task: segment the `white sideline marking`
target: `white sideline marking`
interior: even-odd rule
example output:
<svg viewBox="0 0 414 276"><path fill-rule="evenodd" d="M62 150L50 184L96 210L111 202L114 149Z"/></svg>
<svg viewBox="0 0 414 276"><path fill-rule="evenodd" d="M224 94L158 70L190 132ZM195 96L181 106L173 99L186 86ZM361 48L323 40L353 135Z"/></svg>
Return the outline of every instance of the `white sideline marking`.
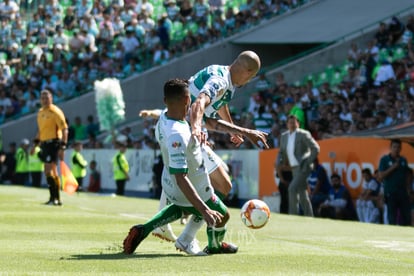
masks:
<svg viewBox="0 0 414 276"><path fill-rule="evenodd" d="M92 211L94 212L99 211L97 209L86 207L79 206L79 209L87 211Z"/></svg>
<svg viewBox="0 0 414 276"><path fill-rule="evenodd" d="M398 241L379 241L371 240L365 242L372 244L374 247L379 248L402 252L414 252L414 242Z"/></svg>
<svg viewBox="0 0 414 276"><path fill-rule="evenodd" d="M148 218L138 214L122 213L121 213L118 215L130 218L137 218L144 219L148 219Z"/></svg>
<svg viewBox="0 0 414 276"><path fill-rule="evenodd" d="M131 218L136 218L143 219L147 220L149 218L138 214L121 213L118 214L121 216ZM99 210L95 209L86 207L81 207L83 206L79 207L79 209L87 211L97 212Z"/></svg>

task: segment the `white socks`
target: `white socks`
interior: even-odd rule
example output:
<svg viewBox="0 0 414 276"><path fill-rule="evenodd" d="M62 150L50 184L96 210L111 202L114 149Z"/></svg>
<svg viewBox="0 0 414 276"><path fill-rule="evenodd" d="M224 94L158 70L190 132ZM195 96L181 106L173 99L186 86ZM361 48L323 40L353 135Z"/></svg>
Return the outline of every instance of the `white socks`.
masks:
<svg viewBox="0 0 414 276"><path fill-rule="evenodd" d="M195 217L197 216L192 215L186 225L182 233L180 234L179 239L188 242L190 242L195 239L196 234L201 227L203 226L205 221L201 218Z"/></svg>
<svg viewBox="0 0 414 276"><path fill-rule="evenodd" d="M159 207L159 211L164 208L167 204L167 200L166 195L164 191L165 190L162 190L160 198Z"/></svg>

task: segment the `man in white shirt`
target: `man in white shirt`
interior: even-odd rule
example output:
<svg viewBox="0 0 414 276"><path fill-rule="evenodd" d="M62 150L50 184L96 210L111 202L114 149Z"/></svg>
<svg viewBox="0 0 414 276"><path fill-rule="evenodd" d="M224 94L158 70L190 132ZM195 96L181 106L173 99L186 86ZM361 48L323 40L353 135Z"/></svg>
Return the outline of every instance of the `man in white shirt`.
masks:
<svg viewBox="0 0 414 276"><path fill-rule="evenodd" d="M293 178L288 188L289 206L289 214L298 215L298 200L305 216L313 216L313 212L312 207L307 190L307 179L312 169L314 161L319 152L320 148L316 141L314 140L309 131L304 130L299 128L299 122L296 116L289 114L287 122L288 131L283 133L280 140L280 151L278 156L277 165L289 165L292 170Z"/></svg>
<svg viewBox="0 0 414 276"><path fill-rule="evenodd" d="M369 223L378 223L380 214L379 210L376 206L376 202L380 191L380 185L376 179L373 176L370 169L366 168L362 170L362 172L364 179L363 186L363 190L360 196L356 202L356 209L359 221Z"/></svg>
<svg viewBox="0 0 414 276"><path fill-rule="evenodd" d="M62 45L60 47L67 51L69 43L69 38L65 33L64 35L63 29L62 27L58 27L56 30L57 32L53 37L53 39L54 45L58 45L58 44Z"/></svg>
<svg viewBox="0 0 414 276"><path fill-rule="evenodd" d="M135 35L134 30L132 26L128 26L126 29L126 35L122 40L122 45L124 49L125 57L125 63L129 63L129 59L133 58L140 45L139 41L138 40Z"/></svg>
<svg viewBox="0 0 414 276"><path fill-rule="evenodd" d="M395 73L393 68L391 64L387 61L382 61L381 65L377 72L374 84L377 86L380 86L381 84L386 82L390 80L395 80Z"/></svg>
<svg viewBox="0 0 414 276"><path fill-rule="evenodd" d="M2 106L4 111L6 111L12 107L12 103L10 98L9 98L4 90L3 89L0 93L0 106Z"/></svg>
<svg viewBox="0 0 414 276"><path fill-rule="evenodd" d="M154 9L153 5L147 0L140 0L142 1L138 1L137 5L135 6L135 10L136 14L143 14L145 13L149 15L150 16L152 16Z"/></svg>
<svg viewBox="0 0 414 276"><path fill-rule="evenodd" d="M4 0L1 4L0 2L0 16L3 17L13 20L15 19L17 14L19 14L19 7L16 2L8 0Z"/></svg>

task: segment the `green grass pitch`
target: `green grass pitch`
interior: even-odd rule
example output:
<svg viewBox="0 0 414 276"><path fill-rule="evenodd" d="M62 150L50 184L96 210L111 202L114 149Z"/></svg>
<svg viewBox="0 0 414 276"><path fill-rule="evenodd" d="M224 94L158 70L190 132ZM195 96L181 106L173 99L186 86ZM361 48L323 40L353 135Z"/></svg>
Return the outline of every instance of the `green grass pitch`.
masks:
<svg viewBox="0 0 414 276"><path fill-rule="evenodd" d="M263 229L251 230L242 225L238 209L229 209L232 216L228 225L227 241L235 243L239 246L239 253L231 255L216 255L204 257L192 257L176 251L174 245L150 236L137 248L135 254L127 256L122 253L122 242L131 225L144 222L158 210L158 200L138 198L101 196L86 193L70 196L62 194L64 207L47 206L42 204L48 197L48 190L16 186L0 185L0 275L414 275L414 228L379 225L282 215L273 213L269 222ZM197 236L202 246L206 245L205 231L201 230ZM173 226L177 235L184 227L176 221Z"/></svg>

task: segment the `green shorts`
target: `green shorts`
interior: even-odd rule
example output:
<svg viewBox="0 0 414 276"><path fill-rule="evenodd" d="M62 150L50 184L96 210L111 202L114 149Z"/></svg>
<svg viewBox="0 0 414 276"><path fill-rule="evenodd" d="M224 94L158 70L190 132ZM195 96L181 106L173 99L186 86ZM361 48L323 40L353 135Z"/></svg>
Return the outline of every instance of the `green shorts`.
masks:
<svg viewBox="0 0 414 276"><path fill-rule="evenodd" d="M204 203L212 210L218 211L220 214L225 215L227 212L227 208L225 204L215 195ZM186 207L180 206L180 208L184 211L195 215L198 217L202 218L202 216L199 211L195 208L191 206L192 207Z"/></svg>

